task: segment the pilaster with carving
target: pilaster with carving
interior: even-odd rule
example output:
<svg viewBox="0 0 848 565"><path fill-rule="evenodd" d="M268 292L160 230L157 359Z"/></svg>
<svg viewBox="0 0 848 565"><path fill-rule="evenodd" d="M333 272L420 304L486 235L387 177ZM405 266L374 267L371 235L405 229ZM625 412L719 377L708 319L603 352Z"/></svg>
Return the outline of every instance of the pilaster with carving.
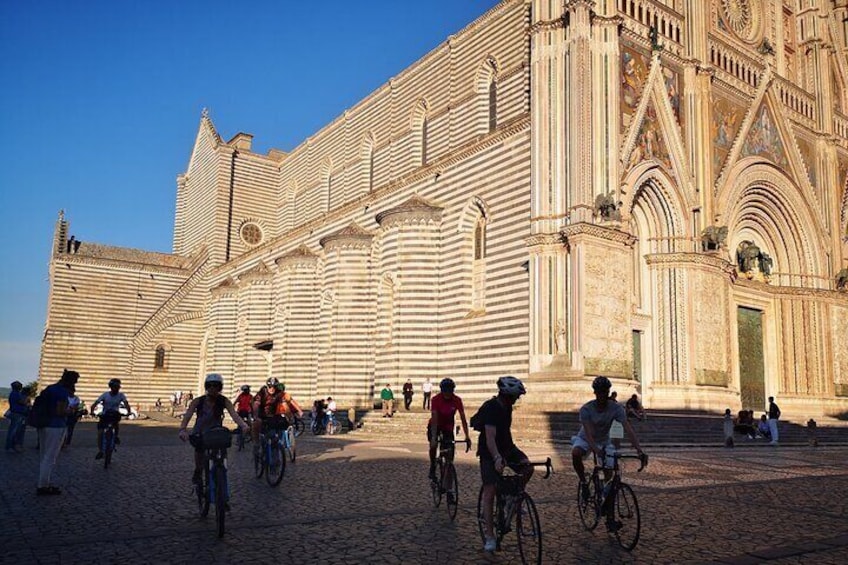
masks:
<svg viewBox="0 0 848 565"><path fill-rule="evenodd" d="M531 376L537 373L561 372L571 367L571 345L572 321L569 316L567 282L570 278L567 249L560 234L536 234L525 239L529 254L528 264L530 295L529 360L529 372Z"/></svg>

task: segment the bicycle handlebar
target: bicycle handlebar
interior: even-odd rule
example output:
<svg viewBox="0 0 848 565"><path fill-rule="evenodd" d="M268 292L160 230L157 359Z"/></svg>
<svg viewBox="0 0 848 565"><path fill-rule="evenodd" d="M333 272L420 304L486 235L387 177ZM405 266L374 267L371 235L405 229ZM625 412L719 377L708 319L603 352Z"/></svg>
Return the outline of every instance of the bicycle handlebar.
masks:
<svg viewBox="0 0 848 565"><path fill-rule="evenodd" d="M530 462L529 464L534 467L540 467L544 466L546 469L545 475L541 478L545 479L549 478L553 470L552 461L549 456L544 462Z"/></svg>
<svg viewBox="0 0 848 565"><path fill-rule="evenodd" d="M612 456L618 459L638 459L640 462L640 466L637 470L637 472L641 472L648 464L648 455L644 453L637 455L625 455L617 453Z"/></svg>

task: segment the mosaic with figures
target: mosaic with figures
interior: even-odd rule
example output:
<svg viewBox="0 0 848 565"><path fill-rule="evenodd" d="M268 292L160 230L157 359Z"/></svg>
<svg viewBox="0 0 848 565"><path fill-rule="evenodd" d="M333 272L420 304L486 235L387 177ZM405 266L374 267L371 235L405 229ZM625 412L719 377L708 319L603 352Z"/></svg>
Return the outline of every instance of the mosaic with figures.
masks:
<svg viewBox="0 0 848 565"><path fill-rule="evenodd" d="M660 124L652 101L647 107L644 118L639 130L633 150L628 163L628 169L644 161L655 160L664 166L669 173L673 173L670 156L666 143L663 137Z"/></svg>
<svg viewBox="0 0 848 565"><path fill-rule="evenodd" d="M713 171L717 174L727 158L745 115L745 108L714 92L713 97L712 131L713 147Z"/></svg>
<svg viewBox="0 0 848 565"><path fill-rule="evenodd" d="M770 110L763 104L758 111L743 145L740 157L751 156L755 155L764 157L781 167L785 168L789 167L786 151L778 129Z"/></svg>

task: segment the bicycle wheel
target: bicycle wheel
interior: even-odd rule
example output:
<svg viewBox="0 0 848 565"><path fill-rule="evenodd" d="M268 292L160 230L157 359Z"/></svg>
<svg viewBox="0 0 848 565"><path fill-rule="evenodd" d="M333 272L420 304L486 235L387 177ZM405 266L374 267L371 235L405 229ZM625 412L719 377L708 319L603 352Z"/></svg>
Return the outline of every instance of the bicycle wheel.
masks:
<svg viewBox="0 0 848 565"><path fill-rule="evenodd" d="M320 425L316 419L313 419L311 422L310 428L313 435L319 435L321 431Z"/></svg>
<svg viewBox="0 0 848 565"><path fill-rule="evenodd" d="M458 508L458 482L456 470L453 464L449 462L445 465L442 477L442 484L446 492L446 505L450 519L454 520L456 516Z"/></svg>
<svg viewBox="0 0 848 565"><path fill-rule="evenodd" d="M521 497L518 508L515 510L516 530L519 550L523 564L536 564L538 565L542 563L542 532L537 510L533 501L529 495L525 494Z"/></svg>
<svg viewBox="0 0 848 565"><path fill-rule="evenodd" d="M264 439L260 438L254 452L254 470L256 479L261 479L264 473L265 467L265 459L266 447Z"/></svg>
<svg viewBox="0 0 848 565"><path fill-rule="evenodd" d="M595 480L588 481L588 496L583 495L581 483L578 480L577 491L577 505L580 518L586 530L591 531L595 529L599 520L599 511L597 489L596 491L597 484Z"/></svg>
<svg viewBox="0 0 848 565"><path fill-rule="evenodd" d="M279 485L283 477L285 471L286 459L284 451L278 439L275 439L267 450L266 473L266 481L270 486L275 487Z"/></svg>
<svg viewBox="0 0 848 565"><path fill-rule="evenodd" d="M330 434L336 434L340 433L342 427L340 422L336 420L333 420L331 424Z"/></svg>
<svg viewBox="0 0 848 565"><path fill-rule="evenodd" d="M223 465L216 465L215 470L215 498L216 516L217 534L219 538L223 537L225 528L225 517L227 502L227 488L225 470Z"/></svg>
<svg viewBox="0 0 848 565"><path fill-rule="evenodd" d="M435 474L436 480L430 480L432 498L435 508L440 506L443 491L441 481L440 479L443 477L443 469L441 461L437 459L435 470Z"/></svg>
<svg viewBox="0 0 848 565"><path fill-rule="evenodd" d="M104 431L103 437L104 447L104 469L108 469L111 462L112 455L114 450L114 429L111 427L107 427Z"/></svg>
<svg viewBox="0 0 848 565"><path fill-rule="evenodd" d="M285 432L285 449L287 453L289 460L293 463L296 459L296 445L295 440L296 434L293 427L289 427Z"/></svg>
<svg viewBox="0 0 848 565"><path fill-rule="evenodd" d="M476 513L478 526L481 542L485 543L485 522L482 511L483 507L483 486L481 486L478 496L477 509Z"/></svg>
<svg viewBox="0 0 848 565"><path fill-rule="evenodd" d="M209 484L208 475L208 471L201 475L200 481L194 485L198 503L198 508L200 517L204 517L207 516L209 509L209 499L207 489L207 485Z"/></svg>
<svg viewBox="0 0 848 565"><path fill-rule="evenodd" d="M305 424L302 418L295 418L294 425L294 433L295 437L299 437L305 430Z"/></svg>
<svg viewBox="0 0 848 565"><path fill-rule="evenodd" d="M621 483L617 492L614 507L614 512L617 529L615 533L617 539L621 547L628 551L633 550L637 544L639 539L641 525L640 514L636 497L631 487L625 483Z"/></svg>

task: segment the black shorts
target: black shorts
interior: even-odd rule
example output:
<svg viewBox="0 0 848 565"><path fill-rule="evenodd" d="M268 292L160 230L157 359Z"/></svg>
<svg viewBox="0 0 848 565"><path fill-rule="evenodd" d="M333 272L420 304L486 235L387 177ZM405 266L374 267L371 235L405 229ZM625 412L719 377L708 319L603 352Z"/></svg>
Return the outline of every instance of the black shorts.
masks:
<svg viewBox="0 0 848 565"><path fill-rule="evenodd" d="M449 457L452 460L455 449L455 445L451 442L454 442L455 438L453 431L437 430L437 441L441 447L450 451ZM427 429L427 436L428 444L431 440L432 433L431 428L428 424Z"/></svg>
<svg viewBox="0 0 848 565"><path fill-rule="evenodd" d="M252 411L246 410L248 411L242 410L237 411L237 413L240 417L246 421L249 416L250 416L251 412Z"/></svg>
<svg viewBox="0 0 848 565"><path fill-rule="evenodd" d="M267 429L284 430L288 428L290 424L287 418L283 415L278 415L271 417L267 417L262 418L262 429L263 431Z"/></svg>
<svg viewBox="0 0 848 565"><path fill-rule="evenodd" d="M121 414L116 411L110 411L100 415L99 420L97 425L97 429L102 430L106 428L109 423L117 425L121 419Z"/></svg>
<svg viewBox="0 0 848 565"><path fill-rule="evenodd" d="M499 477L501 476L495 469L494 461L489 457L480 456L480 467L482 483L486 485L496 484ZM518 473L521 466L519 462L527 460L526 454L516 447L515 447L507 453L500 454L505 458L507 466L517 473Z"/></svg>

